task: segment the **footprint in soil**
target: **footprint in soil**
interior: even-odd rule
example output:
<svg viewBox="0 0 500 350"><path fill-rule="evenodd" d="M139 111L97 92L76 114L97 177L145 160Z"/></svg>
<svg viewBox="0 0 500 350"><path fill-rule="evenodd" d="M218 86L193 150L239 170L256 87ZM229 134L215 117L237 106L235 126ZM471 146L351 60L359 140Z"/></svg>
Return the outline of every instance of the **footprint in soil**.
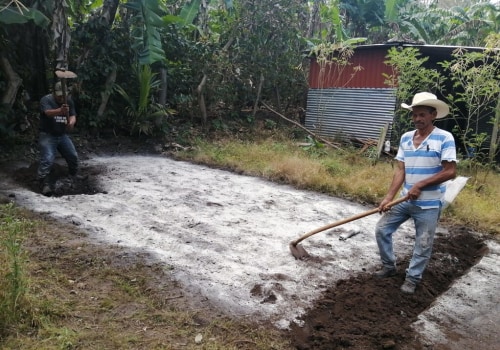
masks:
<svg viewBox="0 0 500 350"><path fill-rule="evenodd" d="M433 255L422 281L414 295L405 295L398 290L405 278L405 269L408 265L408 257L398 264L398 273L395 277L386 279L377 279L367 274L362 274L346 280L338 281L336 285L328 289L322 296L301 319L303 325L293 324L288 335L296 349L330 350L351 348L356 349L423 349L416 339L416 335L411 327L420 313L427 309L438 296L449 288L453 281L461 276L471 267L477 263L487 250L486 245L478 238L463 228L450 229L453 241L441 236L435 239Z"/></svg>
<svg viewBox="0 0 500 350"><path fill-rule="evenodd" d="M283 290L283 286L279 283L274 283L265 286L261 284L257 284L251 289L250 294L254 297L262 298L261 304L267 303L274 304L278 298L274 293Z"/></svg>

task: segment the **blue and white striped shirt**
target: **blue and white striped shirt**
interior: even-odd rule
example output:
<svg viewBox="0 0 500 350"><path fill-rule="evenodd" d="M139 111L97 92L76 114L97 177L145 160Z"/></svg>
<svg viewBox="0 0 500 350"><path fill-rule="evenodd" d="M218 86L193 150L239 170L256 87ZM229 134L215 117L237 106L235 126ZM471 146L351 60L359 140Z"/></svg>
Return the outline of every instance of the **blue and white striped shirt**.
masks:
<svg viewBox="0 0 500 350"><path fill-rule="evenodd" d="M441 171L443 161L457 162L455 142L452 134L444 130L435 127L431 134L415 149L413 140L416 130L407 132L402 136L397 154L395 159L404 162L405 170L405 179L402 190L402 195L405 196L411 187L416 183ZM442 198L446 189L445 184L441 184L424 188L419 198L410 202L424 209L440 207Z"/></svg>

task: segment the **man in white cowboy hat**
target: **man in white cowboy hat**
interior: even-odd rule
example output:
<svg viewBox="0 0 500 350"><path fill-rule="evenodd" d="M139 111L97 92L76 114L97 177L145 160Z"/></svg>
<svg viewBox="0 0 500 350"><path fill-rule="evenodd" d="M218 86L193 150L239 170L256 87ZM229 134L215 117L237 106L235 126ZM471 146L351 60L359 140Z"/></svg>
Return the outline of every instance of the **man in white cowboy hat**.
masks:
<svg viewBox="0 0 500 350"><path fill-rule="evenodd" d="M412 258L406 271L405 281L401 287L401 291L408 294L413 294L421 279L431 255L435 231L440 215L443 195L445 190L444 182L456 177L456 151L455 142L452 134L433 125L434 120L445 117L449 112L449 107L445 102L438 100L434 94L426 92L416 93L410 106L402 102L402 107L411 111L411 117L416 129L405 133L401 138L396 159L398 164L387 194L380 204L379 209L383 214L376 226L375 233L383 269L375 272L375 276L381 278L391 277L397 274L396 259L393 249L392 236L399 226L409 219L413 219L415 226L415 241ZM387 205L396 195L401 188L401 196L408 197L408 200L389 209Z"/></svg>

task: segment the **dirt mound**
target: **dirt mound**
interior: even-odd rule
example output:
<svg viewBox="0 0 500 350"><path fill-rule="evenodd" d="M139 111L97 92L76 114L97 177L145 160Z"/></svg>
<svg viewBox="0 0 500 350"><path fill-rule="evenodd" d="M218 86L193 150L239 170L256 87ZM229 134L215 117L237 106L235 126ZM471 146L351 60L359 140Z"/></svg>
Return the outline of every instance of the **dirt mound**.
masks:
<svg viewBox="0 0 500 350"><path fill-rule="evenodd" d="M452 228L451 239L447 237L439 237L435 240L433 256L424 275L423 281L414 295L403 295L399 289L405 278L404 268L408 265L408 259L399 262L397 276L386 279L377 279L368 274L359 275L346 280L338 281L336 285L328 289L303 318L304 326L294 325L290 334L297 349L381 349L422 349L411 326L421 312L427 309L440 294L447 290L453 281L461 276L485 254L487 247L480 239L465 228Z"/></svg>

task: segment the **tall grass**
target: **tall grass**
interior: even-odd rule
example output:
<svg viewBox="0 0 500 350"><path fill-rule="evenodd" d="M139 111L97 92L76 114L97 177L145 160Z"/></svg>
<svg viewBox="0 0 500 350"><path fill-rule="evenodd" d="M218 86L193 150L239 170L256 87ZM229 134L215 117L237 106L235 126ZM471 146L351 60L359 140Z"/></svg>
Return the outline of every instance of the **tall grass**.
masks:
<svg viewBox="0 0 500 350"><path fill-rule="evenodd" d="M17 212L12 204L8 204L0 206L0 334L4 333L4 330L20 319L23 312L22 304L27 286L27 282L24 273L24 255L22 247L22 242L31 223L17 216Z"/></svg>
<svg viewBox="0 0 500 350"><path fill-rule="evenodd" d="M466 186L458 196L455 202L450 208L448 215L455 222L469 226L479 231L491 232L496 234L500 233L500 201L497 199L500 198L500 174L496 173L489 173L485 179L480 172L478 175L471 177ZM479 183L476 176L482 177L482 179ZM468 176L467 172L463 171L461 174Z"/></svg>
<svg viewBox="0 0 500 350"><path fill-rule="evenodd" d="M298 188L317 191L375 205L384 197L392 179L395 163L391 157L384 157L375 162L367 153L360 153L359 149L342 150L300 146L290 140L267 138L260 141L243 141L235 139L226 139L215 142L202 140L197 140L196 147L176 155L181 159L229 169L246 174L263 177L273 181L290 184ZM453 204L444 211L443 218L457 224L466 225L478 231L496 234L500 233L500 200L500 174L493 172L484 173L480 171L470 175L467 168L459 166L458 175L471 177L468 184L458 196Z"/></svg>
<svg viewBox="0 0 500 350"><path fill-rule="evenodd" d="M175 286L164 289L161 285L173 283L167 269L150 266L139 258L124 259L120 254L109 253L111 248L95 245L78 243L78 249L74 249L74 236L66 227L36 219L28 212L10 205L0 205L0 349L179 349L218 349L225 350L248 349L289 349L289 339L282 336L280 331L269 327L257 325L250 320L235 320L213 311L200 308L192 309L189 302L174 302L181 293ZM196 344L195 339L196 334L202 334L202 344Z"/></svg>

